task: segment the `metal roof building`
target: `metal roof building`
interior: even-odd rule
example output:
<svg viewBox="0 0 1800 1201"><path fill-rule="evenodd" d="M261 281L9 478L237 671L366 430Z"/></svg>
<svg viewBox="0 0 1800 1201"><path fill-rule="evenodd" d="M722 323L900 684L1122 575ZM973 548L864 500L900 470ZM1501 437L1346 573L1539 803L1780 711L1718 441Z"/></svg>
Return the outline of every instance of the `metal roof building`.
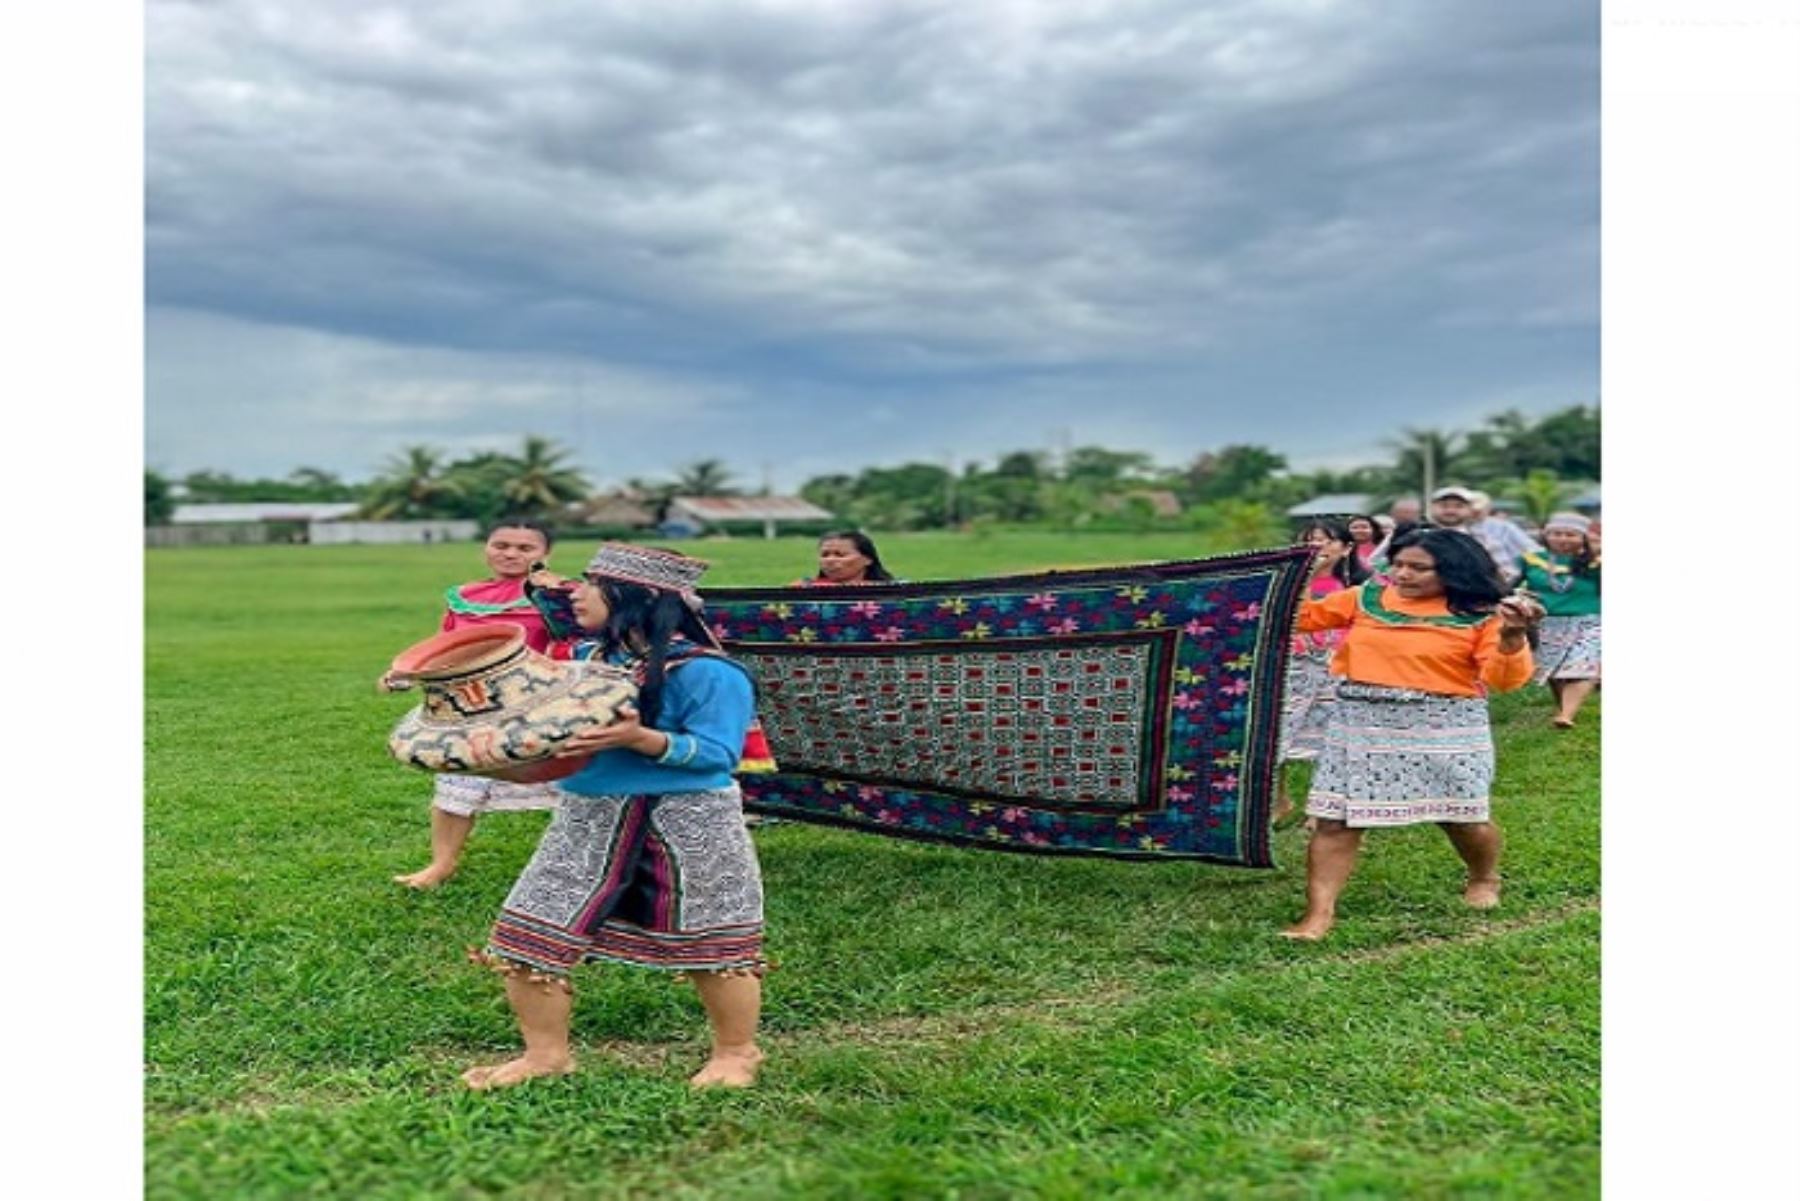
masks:
<svg viewBox="0 0 1800 1201"><path fill-rule="evenodd" d="M832 520L832 513L797 497L752 496L748 497L676 497L670 504L669 515L671 519L686 518L703 526L750 523L761 523L766 537L773 538L779 522L800 522L813 523Z"/></svg>
<svg viewBox="0 0 1800 1201"><path fill-rule="evenodd" d="M1288 509L1285 514L1292 518L1298 518L1368 514L1374 498L1366 494L1325 494L1310 499Z"/></svg>

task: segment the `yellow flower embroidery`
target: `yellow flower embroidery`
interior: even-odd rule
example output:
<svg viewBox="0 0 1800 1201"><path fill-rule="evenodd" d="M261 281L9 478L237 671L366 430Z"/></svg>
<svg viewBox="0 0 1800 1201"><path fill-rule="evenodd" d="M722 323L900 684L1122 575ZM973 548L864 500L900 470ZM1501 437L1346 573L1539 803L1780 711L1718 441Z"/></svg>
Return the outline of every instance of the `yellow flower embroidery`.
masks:
<svg viewBox="0 0 1800 1201"><path fill-rule="evenodd" d="M809 643L816 640L816 632L810 628L803 628L786 636L789 642Z"/></svg>
<svg viewBox="0 0 1800 1201"><path fill-rule="evenodd" d="M991 629L986 622L978 622L972 629L963 631L962 636L966 639L985 639L991 635Z"/></svg>
<svg viewBox="0 0 1800 1201"><path fill-rule="evenodd" d="M1137 628L1145 628L1150 629L1161 628L1165 623L1165 615L1160 611L1156 611L1143 618L1139 619L1135 624Z"/></svg>
<svg viewBox="0 0 1800 1201"><path fill-rule="evenodd" d="M1148 590L1141 586L1128 586L1119 590L1117 595L1123 598L1128 599L1134 603L1142 603L1148 597Z"/></svg>
<svg viewBox="0 0 1800 1201"><path fill-rule="evenodd" d="M960 616L966 612L968 608L966 600L960 597L953 597L940 602L939 607Z"/></svg>
<svg viewBox="0 0 1800 1201"><path fill-rule="evenodd" d="M1225 665L1230 669L1236 671L1246 671L1254 664L1254 656L1250 654L1245 654L1239 656Z"/></svg>

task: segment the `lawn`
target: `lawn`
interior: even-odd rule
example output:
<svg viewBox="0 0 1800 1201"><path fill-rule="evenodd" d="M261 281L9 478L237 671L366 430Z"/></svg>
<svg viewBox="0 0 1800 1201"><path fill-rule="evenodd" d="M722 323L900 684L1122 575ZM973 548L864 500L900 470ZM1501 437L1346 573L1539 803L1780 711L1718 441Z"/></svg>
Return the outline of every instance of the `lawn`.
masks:
<svg viewBox="0 0 1800 1201"><path fill-rule="evenodd" d="M1497 817L1508 832L1506 903L1491 915L1460 906L1458 861L1433 829L1375 833L1328 943L1298 947L1273 936L1301 907L1302 834L1278 834L1279 871L1037 858L903 842L791 823L759 830L774 973L767 982L765 1079L750 1094L691 1094L682 1083L704 1056L704 1025L693 991L646 972L592 967L577 976L578 1075L502 1094L466 1094L456 1073L513 1047L515 1032L492 975L464 962L544 826L545 814L498 814L478 826L460 875L436 894L406 893L388 878L425 862L428 780L387 760L382 739L409 701L375 694L372 682L395 651L433 629L445 585L481 574L477 546L163 549L147 553L146 1030L147 1194L152 1197L1038 1197L1574 1198L1599 1194L1599 709L1593 704L1575 732L1552 732L1542 689L1497 699ZM995 534L882 538L883 558L903 577L950 577L1205 554L1190 537ZM810 568L810 542L697 542L717 585L782 583ZM586 551L572 545L554 564L572 573Z"/></svg>

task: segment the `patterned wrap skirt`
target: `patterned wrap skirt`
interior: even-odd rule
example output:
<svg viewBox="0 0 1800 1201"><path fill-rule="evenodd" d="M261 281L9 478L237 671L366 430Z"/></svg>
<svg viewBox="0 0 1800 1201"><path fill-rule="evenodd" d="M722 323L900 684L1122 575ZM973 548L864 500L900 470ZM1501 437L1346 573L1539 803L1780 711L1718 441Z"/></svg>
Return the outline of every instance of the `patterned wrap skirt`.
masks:
<svg viewBox="0 0 1800 1201"><path fill-rule="evenodd" d="M478 776L442 774L436 778L432 807L457 815L472 816L492 812L556 808L563 795L554 783L518 783Z"/></svg>
<svg viewBox="0 0 1800 1201"><path fill-rule="evenodd" d="M1322 747L1331 707L1336 695L1338 680L1329 670L1332 648L1318 648L1290 656L1286 674L1279 738L1280 744L1279 757L1281 761L1316 759Z"/></svg>
<svg viewBox="0 0 1800 1201"><path fill-rule="evenodd" d="M1601 631L1600 616L1547 616L1540 622L1540 643L1534 654L1536 664L1532 683L1543 684L1553 680L1598 680L1601 675Z"/></svg>
<svg viewBox="0 0 1800 1201"><path fill-rule="evenodd" d="M1341 821L1354 828L1452 822L1479 823L1489 819L1489 795L1495 762L1485 699L1443 695L1340 680L1305 808L1309 816Z"/></svg>
<svg viewBox="0 0 1800 1201"><path fill-rule="evenodd" d="M482 957L561 977L582 961L601 960L676 971L762 972L763 896L759 865L744 822L738 786L723 789L652 796L588 796L567 792L533 857L509 893Z"/></svg>

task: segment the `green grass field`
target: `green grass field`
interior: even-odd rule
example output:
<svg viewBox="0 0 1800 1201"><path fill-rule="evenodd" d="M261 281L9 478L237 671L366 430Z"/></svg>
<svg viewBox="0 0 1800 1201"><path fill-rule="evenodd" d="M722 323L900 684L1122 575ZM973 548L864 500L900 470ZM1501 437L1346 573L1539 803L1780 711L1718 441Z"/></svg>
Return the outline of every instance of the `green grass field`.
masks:
<svg viewBox="0 0 1800 1201"><path fill-rule="evenodd" d="M579 973L575 1027L583 1064L577 1076L489 1096L465 1093L457 1071L513 1048L516 1037L495 979L464 961L535 842L546 814L495 815L478 826L460 875L435 895L401 891L389 876L424 864L429 780L386 759L383 736L410 701L375 694L372 682L395 651L433 629L445 585L481 574L477 546L174 549L147 553L147 1188L149 1197L961 1197L1577 1198L1599 1194L1599 712L1592 704L1574 733L1552 732L1542 689L1498 698L1497 818L1508 831L1506 903L1492 915L1463 909L1458 860L1433 829L1374 833L1330 942L1298 947L1274 936L1301 908L1303 843L1298 830L1277 836L1280 871L1036 858L895 841L789 823L757 833L768 895L770 954L763 1083L748 1094L691 1094L683 1082L704 1056L704 1023L693 991L650 973L594 967ZM1001 535L884 537L883 558L913 579L1205 554L1187 537ZM786 582L810 569L809 541L695 543L717 585ZM554 565L573 572L587 548L570 546Z"/></svg>

